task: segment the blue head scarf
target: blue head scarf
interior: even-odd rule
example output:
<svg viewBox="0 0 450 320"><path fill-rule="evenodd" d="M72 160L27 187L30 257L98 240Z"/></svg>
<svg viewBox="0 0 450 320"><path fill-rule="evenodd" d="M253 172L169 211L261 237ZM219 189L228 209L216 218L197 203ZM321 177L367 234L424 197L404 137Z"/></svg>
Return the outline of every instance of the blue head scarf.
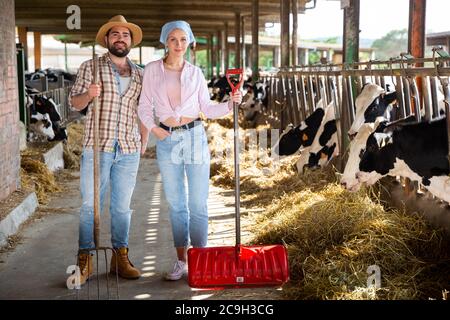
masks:
<svg viewBox="0 0 450 320"><path fill-rule="evenodd" d="M180 21L172 21L165 24L162 28L160 38L160 42L166 45L168 36L174 29L180 29L184 31L187 35L189 43L195 42L195 38L189 24L187 22L179 20Z"/></svg>

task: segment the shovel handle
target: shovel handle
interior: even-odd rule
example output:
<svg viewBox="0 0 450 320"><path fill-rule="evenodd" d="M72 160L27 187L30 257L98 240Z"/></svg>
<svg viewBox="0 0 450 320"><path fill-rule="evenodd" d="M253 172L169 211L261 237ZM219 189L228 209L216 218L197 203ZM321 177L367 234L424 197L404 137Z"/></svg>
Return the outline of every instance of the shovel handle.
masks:
<svg viewBox="0 0 450 320"><path fill-rule="evenodd" d="M239 141L238 118L238 107L237 103L233 103L233 115L234 137L234 162L235 184L235 214L236 236L236 246L239 246L241 244L240 233L240 184L239 155Z"/></svg>
<svg viewBox="0 0 450 320"><path fill-rule="evenodd" d="M240 175L239 168L239 147L238 112L238 105L233 102L233 117L234 139L234 161L235 183L235 214L236 236L236 248L240 248L239 247L241 243L240 234L240 184L239 179ZM243 69L230 69L226 71L226 77L229 84L232 89L233 94L241 87L243 80ZM233 75L239 75L239 80L238 84L234 85L230 78Z"/></svg>
<svg viewBox="0 0 450 320"><path fill-rule="evenodd" d="M99 151L99 110L98 97L94 97L93 102L93 130L93 138L94 142L93 151L93 162L94 196L94 241L96 248L100 248L100 243L99 239L100 235L100 180ZM97 85L98 79L98 56L94 52L93 59L93 83Z"/></svg>

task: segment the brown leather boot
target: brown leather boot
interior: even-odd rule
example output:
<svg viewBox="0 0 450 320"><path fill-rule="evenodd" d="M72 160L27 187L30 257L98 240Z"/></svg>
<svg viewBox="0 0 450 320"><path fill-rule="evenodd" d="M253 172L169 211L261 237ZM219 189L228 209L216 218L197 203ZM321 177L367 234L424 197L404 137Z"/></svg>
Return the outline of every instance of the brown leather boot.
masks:
<svg viewBox="0 0 450 320"><path fill-rule="evenodd" d="M80 285L82 285L86 283L86 282L89 278L94 273L92 255L88 253L84 253L80 252L78 255L78 266L80 269Z"/></svg>
<svg viewBox="0 0 450 320"><path fill-rule="evenodd" d="M116 258L117 260L117 267L119 276L126 279L138 279L141 275L140 271L136 268L134 266L130 261L128 257L128 248L125 247L116 249L115 248L116 254L113 253L111 260L111 266L110 270L113 275L116 271Z"/></svg>

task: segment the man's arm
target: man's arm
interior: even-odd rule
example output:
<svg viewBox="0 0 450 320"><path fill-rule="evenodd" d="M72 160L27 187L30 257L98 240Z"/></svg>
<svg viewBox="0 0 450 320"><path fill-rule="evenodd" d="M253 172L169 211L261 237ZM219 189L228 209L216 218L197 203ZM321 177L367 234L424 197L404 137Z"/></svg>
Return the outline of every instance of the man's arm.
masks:
<svg viewBox="0 0 450 320"><path fill-rule="evenodd" d="M141 154L142 156L145 152L147 147L149 136L149 131L147 128L138 118L140 134L141 134Z"/></svg>
<svg viewBox="0 0 450 320"><path fill-rule="evenodd" d="M101 85L94 84L90 84L88 91L84 93L77 95L72 96L71 100L71 104L73 108L77 110L81 110L85 108L93 99L94 97L98 97L100 95L101 91Z"/></svg>

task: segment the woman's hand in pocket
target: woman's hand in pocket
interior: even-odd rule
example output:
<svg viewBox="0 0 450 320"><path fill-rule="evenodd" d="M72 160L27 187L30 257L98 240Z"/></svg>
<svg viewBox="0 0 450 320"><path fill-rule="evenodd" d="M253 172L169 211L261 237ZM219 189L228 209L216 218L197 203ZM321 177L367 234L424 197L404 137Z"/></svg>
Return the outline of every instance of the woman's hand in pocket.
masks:
<svg viewBox="0 0 450 320"><path fill-rule="evenodd" d="M171 135L169 132L160 127L154 127L151 131L156 137L160 141L165 139L167 137Z"/></svg>

